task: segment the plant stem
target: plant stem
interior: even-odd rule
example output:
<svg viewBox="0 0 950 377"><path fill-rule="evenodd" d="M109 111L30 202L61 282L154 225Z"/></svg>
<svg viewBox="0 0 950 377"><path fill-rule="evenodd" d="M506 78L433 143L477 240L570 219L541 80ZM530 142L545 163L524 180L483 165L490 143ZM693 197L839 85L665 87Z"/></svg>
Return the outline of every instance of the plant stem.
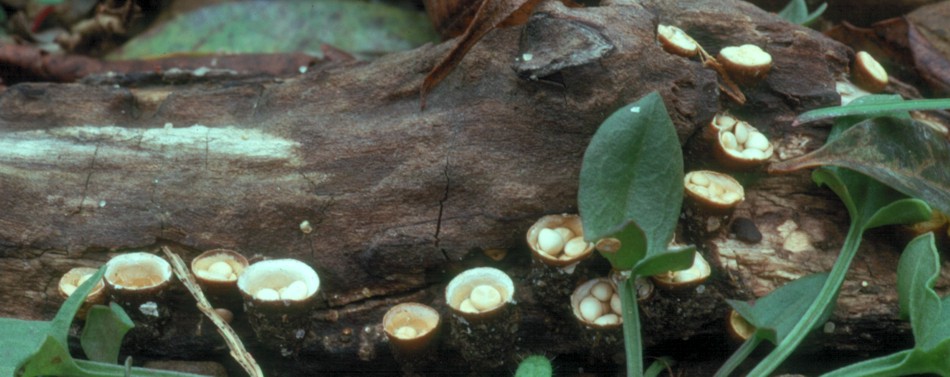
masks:
<svg viewBox="0 0 950 377"><path fill-rule="evenodd" d="M726 377L736 370L741 364L755 349L762 340L758 335L754 334L744 342L730 357L716 373L714 377Z"/></svg>
<svg viewBox="0 0 950 377"><path fill-rule="evenodd" d="M766 376L773 372L797 347L809 332L817 326L827 310L834 305L839 291L851 262L856 254L861 241L864 229L863 224L859 224L855 221L851 225L840 253L824 285L815 300L789 333L766 358L761 361L747 376L753 377Z"/></svg>
<svg viewBox="0 0 950 377"><path fill-rule="evenodd" d="M622 301L623 315L623 328L625 343L627 374L628 377L643 377L643 363L641 337L638 308L636 297L636 290L633 285L635 279L632 275L624 281L620 286L620 296Z"/></svg>

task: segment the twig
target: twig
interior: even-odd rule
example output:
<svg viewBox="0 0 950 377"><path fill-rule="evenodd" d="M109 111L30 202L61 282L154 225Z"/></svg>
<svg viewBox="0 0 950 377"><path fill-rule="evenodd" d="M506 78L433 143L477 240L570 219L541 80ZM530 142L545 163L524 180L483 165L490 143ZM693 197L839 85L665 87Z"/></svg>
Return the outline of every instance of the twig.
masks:
<svg viewBox="0 0 950 377"><path fill-rule="evenodd" d="M218 315L208 301L184 262L178 255L174 253L166 246L161 246L162 250L171 261L175 274L182 282L197 301L197 306L217 327L219 332L224 338L231 351L232 356L248 373L252 377L263 377L263 372L252 356L245 348L241 340L231 327Z"/></svg>

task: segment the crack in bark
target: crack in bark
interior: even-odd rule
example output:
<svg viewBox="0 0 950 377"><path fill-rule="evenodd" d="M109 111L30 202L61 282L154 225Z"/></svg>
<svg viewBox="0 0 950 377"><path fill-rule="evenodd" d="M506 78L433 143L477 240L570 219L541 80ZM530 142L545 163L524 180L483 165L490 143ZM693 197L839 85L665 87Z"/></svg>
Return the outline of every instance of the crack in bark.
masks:
<svg viewBox="0 0 950 377"><path fill-rule="evenodd" d="M93 154L92 159L90 163L89 172L86 176L81 195L81 199L76 212L73 214L81 214L85 199L86 199L88 187L91 179L92 174L94 173L96 160L101 143L97 143Z"/></svg>

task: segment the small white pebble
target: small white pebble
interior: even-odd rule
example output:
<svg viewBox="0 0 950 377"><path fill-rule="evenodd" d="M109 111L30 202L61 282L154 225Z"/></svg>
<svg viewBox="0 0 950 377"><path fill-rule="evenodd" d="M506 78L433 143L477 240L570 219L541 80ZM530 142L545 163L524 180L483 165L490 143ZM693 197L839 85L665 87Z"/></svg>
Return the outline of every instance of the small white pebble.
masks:
<svg viewBox="0 0 950 377"><path fill-rule="evenodd" d="M592 322L596 325L603 326L615 325L620 323L620 318L618 315L611 313L605 314L599 317Z"/></svg>
<svg viewBox="0 0 950 377"><path fill-rule="evenodd" d="M703 197L708 197L710 196L708 188L703 186L693 186L689 188L691 189L690 190L699 195Z"/></svg>
<svg viewBox="0 0 950 377"><path fill-rule="evenodd" d="M480 311L487 311L493 309L502 303L502 298L500 292L491 285L484 284L475 287L470 294L470 301L473 306Z"/></svg>
<svg viewBox="0 0 950 377"><path fill-rule="evenodd" d="M523 53L522 58L523 61L527 62L532 60L533 58L533 54L529 53Z"/></svg>
<svg viewBox="0 0 950 377"><path fill-rule="evenodd" d="M259 300L266 301L272 301L280 299L280 294L276 290L269 288L262 288L256 293L254 297Z"/></svg>
<svg viewBox="0 0 950 377"><path fill-rule="evenodd" d="M305 234L309 234L313 231L313 227L312 226L308 220L305 220L300 223L299 227L301 231Z"/></svg>
<svg viewBox="0 0 950 377"><path fill-rule="evenodd" d="M590 295L594 297L603 302L610 300L611 296L614 292L612 287L607 283L602 281L595 284L590 290Z"/></svg>
<svg viewBox="0 0 950 377"><path fill-rule="evenodd" d="M404 339L411 339L417 337L418 333L414 327L408 326L402 326L396 330L394 335L399 338Z"/></svg>
<svg viewBox="0 0 950 377"><path fill-rule="evenodd" d="M716 117L716 124L721 128L727 129L731 129L735 125L737 121L734 117L726 115L720 115Z"/></svg>
<svg viewBox="0 0 950 377"><path fill-rule="evenodd" d="M554 229L562 238L565 242L575 237L574 232L570 229L566 227L559 227Z"/></svg>
<svg viewBox="0 0 950 377"><path fill-rule="evenodd" d="M869 283L866 281L862 281L861 284L862 287L868 287Z"/></svg>
<svg viewBox="0 0 950 377"><path fill-rule="evenodd" d="M583 319L589 322L593 322L603 314L603 307L602 302L595 297L591 296L588 296L581 300L579 307L579 311Z"/></svg>
<svg viewBox="0 0 950 377"><path fill-rule="evenodd" d="M720 197L722 202L727 203L733 203L737 201L741 198L739 194L735 192L731 191L723 193Z"/></svg>
<svg viewBox="0 0 950 377"><path fill-rule="evenodd" d="M301 66L298 68L298 72L302 74L306 73L308 71L308 67L306 66Z"/></svg>

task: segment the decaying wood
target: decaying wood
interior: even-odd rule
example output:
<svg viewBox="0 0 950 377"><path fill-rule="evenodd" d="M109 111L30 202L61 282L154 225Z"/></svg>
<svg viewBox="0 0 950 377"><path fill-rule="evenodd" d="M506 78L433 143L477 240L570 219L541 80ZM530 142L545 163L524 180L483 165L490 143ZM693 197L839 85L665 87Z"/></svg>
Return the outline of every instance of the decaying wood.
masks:
<svg viewBox="0 0 950 377"><path fill-rule="evenodd" d="M371 63L347 62L324 66L292 79L147 80L141 86L102 77L75 84L18 84L0 94L0 300L0 315L33 319L50 319L60 302L54 283L70 266L99 266L116 252L170 245L187 260L201 250L225 247L253 256L298 258L319 271L323 297L299 350L280 350L253 335L236 307L235 327L267 371L308 374L319 371L394 370L379 323L386 308L409 299L430 304L447 314L441 292L447 280L469 265L501 266L516 280L523 319L515 360L528 353L585 354L566 320L535 304L525 283L529 265L524 233L536 219L547 213L576 212L577 179L584 148L601 121L615 109L656 89L663 97L687 151L695 129L724 108L747 119L774 140L778 159L819 147L826 131L820 127L790 129L791 117L804 110L837 103L833 80L846 72L850 51L818 34L780 21L743 1L604 1L600 7L569 9L556 2L544 2L526 26L491 31L430 95L427 109L420 113L417 92L424 76L451 47L449 43L389 55ZM816 187L805 173L779 177L755 173L743 175L748 199L735 214L752 219L764 236L759 244L745 244L726 234L703 243L701 248L717 267L715 275L702 289L674 294L662 292L641 307L647 345L661 347L689 338L723 341L703 346L727 348L721 325L727 309L722 298L751 298L804 274L830 269L847 227L846 211L830 192ZM840 296L835 330L819 337L819 348L868 352L882 339L908 339L907 326L898 324L894 273L899 248L870 236ZM774 69L763 83L744 90L750 101L739 109L718 94L716 74L695 61L664 53L653 39L657 21L682 27L713 54L726 45L759 44L774 56ZM520 33L534 22L569 29L583 28L607 41L611 50L595 61L578 60L539 80L520 79L511 66L527 47ZM181 286L169 303L177 318L160 339L129 345L131 352L145 358L212 358L228 352ZM529 42L553 46L570 35L551 31ZM482 254L487 249L508 249L506 259L496 263ZM707 166L708 156L686 155L690 168ZM572 59L580 52L557 50L549 55ZM458 357L449 343L443 349L447 361ZM314 230L308 234L300 228L305 220Z"/></svg>

